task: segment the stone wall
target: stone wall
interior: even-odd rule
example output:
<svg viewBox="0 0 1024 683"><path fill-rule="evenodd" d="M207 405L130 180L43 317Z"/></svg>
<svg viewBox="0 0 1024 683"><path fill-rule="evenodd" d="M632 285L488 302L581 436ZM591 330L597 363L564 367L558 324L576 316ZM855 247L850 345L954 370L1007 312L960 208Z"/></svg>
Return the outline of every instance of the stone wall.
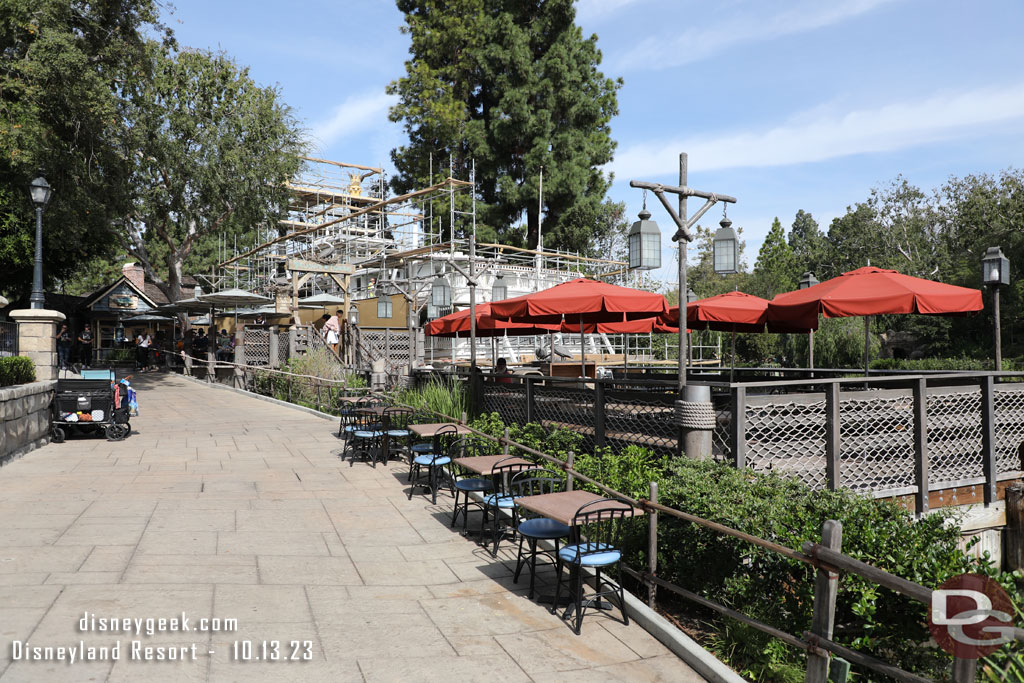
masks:
<svg viewBox="0 0 1024 683"><path fill-rule="evenodd" d="M0 420L2 424L0 431L0 465L49 442L51 418L50 408L56 381L42 381L29 384L0 388Z"/></svg>

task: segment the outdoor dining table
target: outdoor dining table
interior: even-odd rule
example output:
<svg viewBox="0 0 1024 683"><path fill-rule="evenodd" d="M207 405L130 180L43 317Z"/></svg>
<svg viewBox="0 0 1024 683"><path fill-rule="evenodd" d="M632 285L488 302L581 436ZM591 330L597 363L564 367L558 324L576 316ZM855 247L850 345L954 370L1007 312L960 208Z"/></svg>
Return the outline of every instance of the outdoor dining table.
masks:
<svg viewBox="0 0 1024 683"><path fill-rule="evenodd" d="M389 406L371 406L360 408L356 408L354 412L358 414L382 416Z"/></svg>
<svg viewBox="0 0 1024 683"><path fill-rule="evenodd" d="M469 435L473 433L469 428L463 425L454 423L426 423L422 424L414 424L408 425L408 429L421 438L431 438L439 431L441 427L453 426L457 428L457 435Z"/></svg>
<svg viewBox="0 0 1024 683"><path fill-rule="evenodd" d="M516 498L516 505L541 516L569 526L573 530L573 534L570 538L569 543L578 543L577 530L574 524L577 512L582 505L607 498L584 490L573 490ZM539 593L536 601L550 603L554 601L554 594ZM611 605L603 600L594 605L600 609L610 609ZM563 595L559 605L570 603L572 599L570 595ZM644 514L642 510L633 507L633 516L638 516Z"/></svg>

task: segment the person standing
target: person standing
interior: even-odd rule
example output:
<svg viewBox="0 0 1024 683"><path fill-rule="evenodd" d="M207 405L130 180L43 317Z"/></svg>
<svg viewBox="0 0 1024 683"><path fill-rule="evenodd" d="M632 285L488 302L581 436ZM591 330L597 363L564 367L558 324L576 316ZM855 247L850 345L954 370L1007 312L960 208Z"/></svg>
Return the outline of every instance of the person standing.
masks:
<svg viewBox="0 0 1024 683"><path fill-rule="evenodd" d="M137 356L137 365L139 370L145 372L149 365L149 351L152 344L151 336L144 330L140 330L136 338Z"/></svg>
<svg viewBox="0 0 1024 683"><path fill-rule="evenodd" d="M340 309L334 316L329 318L325 323L322 329L327 343L336 355L338 352L338 347L340 339L341 324L340 315Z"/></svg>
<svg viewBox="0 0 1024 683"><path fill-rule="evenodd" d="M67 370L69 365L69 359L72 341L70 332L66 323L62 323L56 337L56 342L58 357L58 365L60 370Z"/></svg>
<svg viewBox="0 0 1024 683"><path fill-rule="evenodd" d="M78 346L78 354L79 362L83 367L87 368L91 367L92 347L92 341L93 337L90 324L86 323L77 338Z"/></svg>

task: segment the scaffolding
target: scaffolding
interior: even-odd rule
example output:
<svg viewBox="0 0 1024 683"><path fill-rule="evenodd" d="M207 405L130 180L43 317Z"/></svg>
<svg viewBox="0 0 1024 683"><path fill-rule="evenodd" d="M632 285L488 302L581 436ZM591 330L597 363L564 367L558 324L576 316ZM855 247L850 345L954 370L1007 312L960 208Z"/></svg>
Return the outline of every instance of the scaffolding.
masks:
<svg viewBox="0 0 1024 683"><path fill-rule="evenodd" d="M215 273L199 276L210 288L238 287L269 296L285 304L297 322L298 299L321 293L344 297L346 311L352 302L401 294L408 303L408 320L396 321L395 328L408 331L410 355L423 362L442 355L449 363L469 356L468 340L442 340L422 337L422 328L426 321L470 305L470 280L474 282L477 303L489 302L495 278L502 276L509 297L537 291L581 276L603 277L627 284L631 275L623 262L549 249L535 250L475 241L476 219L475 167L469 167L468 179L456 178L452 159L437 177L432 157L428 187L398 196L389 196L387 177L382 168L302 156L302 170L287 184L290 198L286 214L277 224L259 228L250 246L221 240L219 262ZM537 340L511 337L501 341L505 354L517 359L531 356ZM594 335L588 342L588 353L622 353L621 336ZM450 284L450 305L437 307L431 299L431 287L440 277ZM628 351L639 361L651 356L651 342L633 338ZM566 335L559 343L579 353L578 336ZM486 357L490 343L483 343L480 349ZM457 196L469 193L469 200Z"/></svg>

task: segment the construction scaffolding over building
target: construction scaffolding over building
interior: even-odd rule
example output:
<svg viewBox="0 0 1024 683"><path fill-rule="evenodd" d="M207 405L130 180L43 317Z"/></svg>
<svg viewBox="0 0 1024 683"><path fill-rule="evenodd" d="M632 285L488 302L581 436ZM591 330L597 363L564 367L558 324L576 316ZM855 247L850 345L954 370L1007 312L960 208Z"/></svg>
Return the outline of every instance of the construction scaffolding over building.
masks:
<svg viewBox="0 0 1024 683"><path fill-rule="evenodd" d="M343 311L355 306L361 313L360 325L372 338L374 330L385 330L387 355L399 363L420 363L440 355L450 360L468 356L468 345L459 340L423 339L422 326L429 320L470 305L472 280L478 304L492 299L492 292L503 292L506 298L540 290L581 276L611 276L622 283L629 275L625 262L585 257L581 254L548 249L525 249L506 245L475 242L476 213L473 171L466 180L456 178L451 165L432 178L428 187L398 196L390 196L385 171L376 167L305 157L300 172L288 185L291 195L287 215L276 225L260 228L252 246L222 244L223 257L216 272L202 277L214 288L239 287L276 298L275 313L288 315L293 323L300 323L301 300L318 295L332 295L344 300ZM503 353L515 359L528 355L523 349L533 349L534 339L503 340ZM592 344L587 353L616 353L615 344L606 337ZM440 283L449 288L447 298L436 296ZM460 194L469 194L469 200L456 198ZM567 337L567 346L579 343Z"/></svg>

